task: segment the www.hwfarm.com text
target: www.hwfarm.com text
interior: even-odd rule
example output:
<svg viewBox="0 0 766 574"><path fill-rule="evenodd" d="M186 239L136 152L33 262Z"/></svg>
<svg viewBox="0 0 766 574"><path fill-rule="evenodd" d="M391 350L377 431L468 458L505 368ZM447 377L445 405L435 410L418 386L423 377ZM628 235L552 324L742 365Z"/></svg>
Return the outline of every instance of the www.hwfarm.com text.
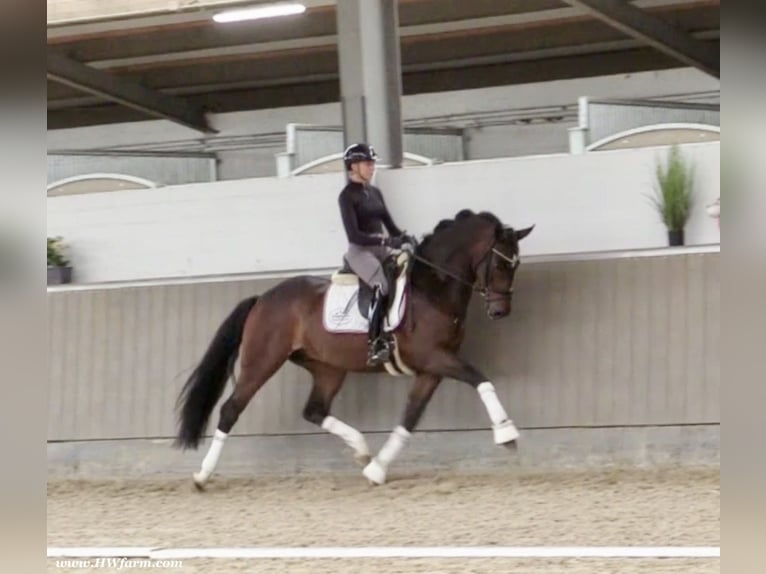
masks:
<svg viewBox="0 0 766 574"><path fill-rule="evenodd" d="M61 568L89 568L96 569L100 568L123 569L142 569L151 568L155 569L170 568L181 568L183 564L181 560L157 560L129 558L100 557L102 558L84 559L60 559L56 560L56 567Z"/></svg>

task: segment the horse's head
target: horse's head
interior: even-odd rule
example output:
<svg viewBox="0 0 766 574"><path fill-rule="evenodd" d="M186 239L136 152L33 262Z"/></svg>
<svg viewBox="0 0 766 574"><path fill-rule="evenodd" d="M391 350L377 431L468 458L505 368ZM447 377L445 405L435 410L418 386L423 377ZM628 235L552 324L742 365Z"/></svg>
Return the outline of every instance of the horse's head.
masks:
<svg viewBox="0 0 766 574"><path fill-rule="evenodd" d="M488 212L476 213L469 209L463 209L452 219L445 219L439 222L431 235L426 237L416 251L415 258L423 264L437 281L432 288L438 290L439 286L451 281L482 294L485 300L487 315L493 319L505 317L510 313L514 277L520 262L519 242L533 230L534 226L519 230L504 226L496 216ZM428 285L426 278L420 285Z"/></svg>
<svg viewBox="0 0 766 574"><path fill-rule="evenodd" d="M494 320L505 317L511 313L514 277L520 263L519 241L531 233L535 225L519 230L508 227L496 227L493 235L488 241L484 241L482 248L483 252L475 265L476 285L485 300L486 311L489 317Z"/></svg>

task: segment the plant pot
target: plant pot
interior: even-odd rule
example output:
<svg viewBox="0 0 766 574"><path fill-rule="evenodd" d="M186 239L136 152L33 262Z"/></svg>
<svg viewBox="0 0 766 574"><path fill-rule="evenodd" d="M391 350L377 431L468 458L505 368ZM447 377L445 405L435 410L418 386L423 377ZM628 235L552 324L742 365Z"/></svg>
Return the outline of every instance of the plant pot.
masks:
<svg viewBox="0 0 766 574"><path fill-rule="evenodd" d="M47 285L58 285L70 283L72 275L72 267L67 266L63 267L57 266L49 266L47 269Z"/></svg>
<svg viewBox="0 0 766 574"><path fill-rule="evenodd" d="M684 245L684 230L668 230L668 240L670 246L680 246Z"/></svg>

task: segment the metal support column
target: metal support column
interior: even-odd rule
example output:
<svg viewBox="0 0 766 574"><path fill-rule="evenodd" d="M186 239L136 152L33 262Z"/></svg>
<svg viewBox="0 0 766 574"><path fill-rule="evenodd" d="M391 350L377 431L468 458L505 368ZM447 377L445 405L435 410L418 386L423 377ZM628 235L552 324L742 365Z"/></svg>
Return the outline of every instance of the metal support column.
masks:
<svg viewBox="0 0 766 574"><path fill-rule="evenodd" d="M397 6L395 0L344 0L337 5L337 14L341 95L345 145L363 141L373 144L380 157L380 164L396 168L401 167L403 154L401 107L401 72Z"/></svg>

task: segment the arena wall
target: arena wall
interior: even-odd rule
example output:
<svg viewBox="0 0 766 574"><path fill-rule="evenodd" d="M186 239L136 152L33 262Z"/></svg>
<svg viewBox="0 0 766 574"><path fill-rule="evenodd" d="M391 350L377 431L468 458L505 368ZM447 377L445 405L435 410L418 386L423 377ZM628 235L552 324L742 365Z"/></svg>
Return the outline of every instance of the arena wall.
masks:
<svg viewBox="0 0 766 574"><path fill-rule="evenodd" d="M518 275L513 315L495 323L485 317L477 300L472 307L463 355L485 371L495 383L500 397L522 431L519 456L530 465L604 463L618 461L715 462L718 458L720 361L719 247L713 247L526 257ZM174 401L186 377L204 351L216 327L239 299L272 287L281 278L252 275L113 286L78 286L49 290L49 378L48 451L50 472L174 472L196 467L203 453L172 451L169 442L174 433ZM220 471L262 471L353 467L337 440L300 418L310 386L308 373L286 364L256 396L236 426ZM495 465L507 459L494 452L486 414L473 390L461 383L446 379L433 398L403 464ZM407 378L351 375L337 399L332 413L363 431L381 437L400 421L409 387ZM317 272L327 276L333 267Z"/></svg>
<svg viewBox="0 0 766 574"><path fill-rule="evenodd" d="M74 282L81 283L193 277L328 268L339 264L346 242L336 200L344 181L339 173L282 178L265 178L47 198L48 236L63 235L74 265ZM507 224L520 228L535 224L537 229L523 243L523 256L585 253L594 251L656 248L667 245L667 233L648 196L653 193L655 162L667 154L665 147L601 152L579 155L564 154L466 162L379 172L377 180L399 225L417 234L429 232L436 222L464 208L493 211ZM705 214L705 206L720 194L720 143L684 145L684 154L694 166L698 195L686 232L687 245L717 244L720 239L717 223Z"/></svg>

